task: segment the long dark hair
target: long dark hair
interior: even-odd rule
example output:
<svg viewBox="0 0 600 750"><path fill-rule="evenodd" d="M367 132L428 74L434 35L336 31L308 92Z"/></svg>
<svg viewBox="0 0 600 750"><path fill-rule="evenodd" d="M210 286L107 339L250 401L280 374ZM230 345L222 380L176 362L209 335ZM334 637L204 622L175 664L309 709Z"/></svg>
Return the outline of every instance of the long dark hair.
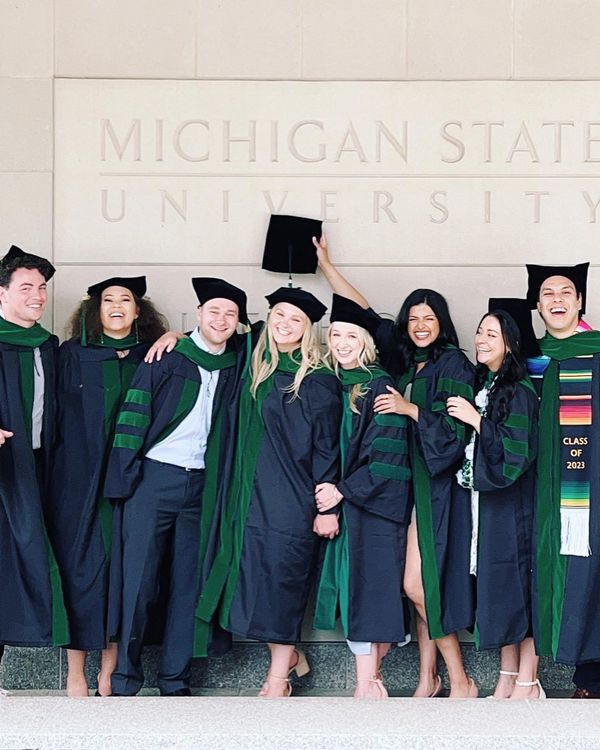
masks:
<svg viewBox="0 0 600 750"><path fill-rule="evenodd" d="M506 350L504 358L494 380L488 399L486 416L490 417L494 413L493 421L500 424L508 414L510 404L514 396L516 384L526 376L527 369L520 351L520 332L512 317L502 310L494 310L484 315L478 325L478 330L486 317L493 316L499 323ZM478 363L476 368L475 387L476 393L480 390L489 372L486 366Z"/></svg>
<svg viewBox="0 0 600 750"><path fill-rule="evenodd" d="M404 301L394 324L394 334L396 354L390 362L386 363L392 374L396 376L401 375L408 371L414 362L414 355L418 348L412 341L408 335L408 321L411 307L421 304L426 304L431 308L439 323L440 332L437 338L429 348L429 361L436 361L449 344L459 348L458 337L445 298L440 294L430 289L417 289L410 293Z"/></svg>
<svg viewBox="0 0 600 750"><path fill-rule="evenodd" d="M100 315L101 295L92 295L91 297L82 301L71 317L66 328L67 338L81 338L82 328L82 321L85 320L86 333L88 342L102 335L103 331ZM153 342L168 330L168 323L165 317L157 311L152 302L145 298L139 298L132 292L135 303L140 311L136 322L139 342Z"/></svg>

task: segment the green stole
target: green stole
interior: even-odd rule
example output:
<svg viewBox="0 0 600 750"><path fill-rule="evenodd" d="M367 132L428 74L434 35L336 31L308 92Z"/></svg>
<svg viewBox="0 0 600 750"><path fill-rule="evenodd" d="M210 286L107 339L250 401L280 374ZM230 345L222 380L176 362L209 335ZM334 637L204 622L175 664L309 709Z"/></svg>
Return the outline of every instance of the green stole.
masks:
<svg viewBox="0 0 600 750"><path fill-rule="evenodd" d="M327 542L317 594L314 622L315 629L335 630L338 612L345 637L348 638L349 625L350 567L350 555L348 533L343 504L340 506L339 523L339 534L335 539ZM340 434L341 476L345 477L347 465L347 457L352 435L353 413L350 406L350 392L353 385L366 384L377 378L386 376L386 372L376 366L371 366L367 371L361 368L349 370L340 369L338 375L344 387L342 392L343 406Z"/></svg>
<svg viewBox="0 0 600 750"><path fill-rule="evenodd" d="M209 624L220 604L219 622L222 627L227 628L229 613L239 576L239 570L245 526L253 489L253 481L265 427L262 414L263 404L268 395L273 391L276 373L283 372L296 375L301 363L294 358L293 354L279 353L277 369L258 386L255 397L251 392L251 380L249 370L245 373L241 387L238 427L234 462L231 479L226 496L226 501L219 527L219 548L202 591L196 611L196 628L194 644L194 656L206 656ZM317 372L330 372L325 368L318 368Z"/></svg>
<svg viewBox="0 0 600 750"><path fill-rule="evenodd" d="M23 418L30 444L32 431L32 415L34 392L34 354L33 350L41 346L50 338L51 334L37 323L29 328L25 328L12 323L0 317L0 344L22 347L27 350L18 353L20 376L20 397L22 408ZM66 645L70 641L67 615L64 603L62 584L58 566L44 522L43 526L48 560L49 578L52 595L52 639L55 646ZM36 470L35 466L32 462L30 469L35 474Z"/></svg>
<svg viewBox="0 0 600 750"><path fill-rule="evenodd" d="M539 432L545 439L540 443L537 461L536 543L536 580L538 596L539 652L543 655L556 655L559 644L568 556L561 554L561 429L559 416L560 400L560 363L568 359L591 356L600 353L600 331L588 331L575 334L565 339L557 339L547 334L539 342L543 354L551 359L543 375L540 409Z"/></svg>
<svg viewBox="0 0 600 750"><path fill-rule="evenodd" d="M108 462L108 455L112 446L115 430L117 415L124 401L133 377L138 365L123 358L116 357L101 362L102 370L103 394L104 399L103 420L106 451L103 462ZM107 560L110 559L112 542L112 519L113 511L111 502L101 494L98 503L98 513L103 544ZM88 342L95 347L111 349L115 351L122 351L130 349L139 344L136 335L130 333L126 338L117 339L104 334ZM82 346L87 346L85 343L81 342Z"/></svg>
<svg viewBox="0 0 600 750"><path fill-rule="evenodd" d="M205 468L205 477L202 500L199 536L199 551L197 573L197 581L200 581L211 530L218 499L218 490L220 478L220 457L222 442L225 403L220 400L214 404L212 420L204 458ZM178 341L174 350L196 365L210 372L227 369L235 366L237 361L236 353L232 351L221 354L213 354L202 349L195 344L192 339L186 337ZM185 386L173 420L158 438L156 442L160 442L171 433L186 416L195 403L198 395L198 388L190 389ZM196 616L194 631L194 656L206 656L210 634L209 624Z"/></svg>
<svg viewBox="0 0 600 750"><path fill-rule="evenodd" d="M410 453L413 481L415 508L418 538L421 557L421 567L429 632L431 640L446 636L442 623L441 598L441 586L435 548L435 538L431 500L431 479L425 463L418 449L414 430L410 429ZM428 347L415 350L414 365L397 383L402 394L411 381L412 385L410 401L421 409L427 408L427 387L428 379L424 377L416 377L416 365L420 362L427 362L429 354ZM445 409L445 404L440 404L440 408ZM435 405L429 405L436 411Z"/></svg>

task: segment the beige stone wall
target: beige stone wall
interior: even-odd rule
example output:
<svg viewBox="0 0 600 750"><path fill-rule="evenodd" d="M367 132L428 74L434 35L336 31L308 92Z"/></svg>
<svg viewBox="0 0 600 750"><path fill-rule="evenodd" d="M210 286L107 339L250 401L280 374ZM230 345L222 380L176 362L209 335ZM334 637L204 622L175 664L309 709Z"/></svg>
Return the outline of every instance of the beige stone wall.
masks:
<svg viewBox="0 0 600 750"><path fill-rule="evenodd" d="M149 272L151 294L178 327L188 322L195 306L188 276L221 274L248 288L253 312L263 313L262 295L281 280L259 271L260 247L271 200L276 207L287 189L286 211L317 216L324 212L334 257L381 311L395 312L403 295L418 284L437 288L449 297L465 345L489 294L519 294L524 290L522 262L596 261L598 233L596 210L600 195L599 142L600 4L594 0L257 0L18 0L0 3L0 249L14 242L52 256L58 265L52 322L59 333L71 306L89 283L110 273ZM156 131L148 131L138 163L129 146L120 160L109 142L108 163L101 163L101 120L110 119L120 140L137 118L145 129L160 119L171 129L189 118L211 121L211 157L208 161L156 160ZM324 122L327 156L323 164L289 157L289 127L307 119ZM256 162L248 161L249 143L232 141L229 162L223 152L223 121L231 121L230 137L248 137L249 120L257 121ZM376 120L383 121L400 142L408 120L407 160L384 138L379 161L373 134ZM317 125L299 131L296 143L301 154L318 155ZM121 222L102 219L102 190L107 190L107 214L118 213L120 190L127 190L127 217ZM188 153L204 144L200 124L181 133L180 146ZM272 161L270 122L280 122L279 161ZM592 293L599 272L593 267L590 321L600 323L600 306ZM320 279L296 280L326 296L326 287ZM105 172L129 173L128 177L100 175Z"/></svg>

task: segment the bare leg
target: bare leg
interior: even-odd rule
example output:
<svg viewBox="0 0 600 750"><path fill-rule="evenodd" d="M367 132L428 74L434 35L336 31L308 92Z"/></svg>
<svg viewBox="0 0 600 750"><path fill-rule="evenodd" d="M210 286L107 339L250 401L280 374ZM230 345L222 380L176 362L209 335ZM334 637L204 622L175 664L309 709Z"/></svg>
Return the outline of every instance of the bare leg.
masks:
<svg viewBox="0 0 600 750"><path fill-rule="evenodd" d="M515 680L519 671L519 645L512 644L507 646L502 647L501 652L500 671L505 672L509 672L514 674L500 674L496 686L493 696L496 699L506 699L510 698L515 686Z"/></svg>
<svg viewBox="0 0 600 750"><path fill-rule="evenodd" d="M70 697L88 697L88 687L85 675L85 667L87 652L73 649L67 649L67 660L68 664L67 683L67 695Z"/></svg>
<svg viewBox="0 0 600 750"><path fill-rule="evenodd" d="M271 661L269 670L265 684L259 694L264 697L287 697L289 693L289 687L288 676L290 668L294 660L294 655L295 647L286 645L269 643L268 645L271 653Z"/></svg>
<svg viewBox="0 0 600 750"><path fill-rule="evenodd" d="M535 648L533 638L527 638L522 641L519 648L520 657L517 681L522 682L535 682L537 679L537 671L539 659L535 652ZM524 699L536 699L540 697L540 689L537 684L527 687L516 685L510 697L515 700Z"/></svg>
<svg viewBox="0 0 600 750"><path fill-rule="evenodd" d="M371 647L371 653L368 655L355 655L356 664L357 682L356 688L354 694L354 698L367 699L379 699L387 697L387 692L381 682L375 681L378 670L379 658L379 653L378 644L373 643Z"/></svg>
<svg viewBox="0 0 600 750"><path fill-rule="evenodd" d="M439 680L437 670L437 650L436 643L429 638L426 621L425 602L421 571L421 558L418 544L416 520L413 520L409 526L407 538L407 553L404 580L404 590L415 606L417 621L417 634L419 649L419 681L413 697L430 697L439 686Z"/></svg>
<svg viewBox="0 0 600 750"><path fill-rule="evenodd" d="M376 648L377 654L377 676L381 679L381 672L382 664L383 660L388 653L391 647L391 643L374 643L372 647Z"/></svg>
<svg viewBox="0 0 600 750"><path fill-rule="evenodd" d="M102 651L101 660L101 669L98 678L98 690L102 696L108 696L112 695L111 678L112 673L116 667L118 652L116 643L110 643L107 648Z"/></svg>
<svg viewBox="0 0 600 750"><path fill-rule="evenodd" d="M451 634L436 640L435 642L441 653L446 665L450 682L450 698L454 699L469 698L478 698L478 688L474 681L468 677L464 669L463 661L459 643L456 634Z"/></svg>

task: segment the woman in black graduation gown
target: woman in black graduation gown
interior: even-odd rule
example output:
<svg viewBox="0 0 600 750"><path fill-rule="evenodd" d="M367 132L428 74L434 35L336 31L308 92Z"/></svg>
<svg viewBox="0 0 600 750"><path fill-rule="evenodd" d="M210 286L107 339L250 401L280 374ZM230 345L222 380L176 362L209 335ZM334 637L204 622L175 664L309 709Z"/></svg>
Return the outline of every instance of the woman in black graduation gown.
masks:
<svg viewBox="0 0 600 750"><path fill-rule="evenodd" d="M441 679L437 673L437 648L441 653L448 669L451 698L474 698L478 696L478 687L465 672L456 631L472 626L474 619L474 592L469 570L468 544L471 534L470 501L468 493L457 484L454 475L461 462L468 437L464 424L451 418L446 411L446 398L457 393L472 400L474 368L459 348L456 333L444 298L433 290L421 289L413 292L405 300L395 322L382 319L375 338L383 365L398 382L398 390L391 387L375 399L375 411L380 414L400 414L410 417L412 483L415 511L408 533L407 554L404 582L405 592L415 605L420 655L420 675L415 697L435 697L442 689ZM335 292L351 298L365 308L369 307L367 300L342 276L329 259L326 242L322 238L320 243L314 240L321 269Z"/></svg>
<svg viewBox="0 0 600 750"><path fill-rule="evenodd" d="M283 287L267 297L271 310L253 353L250 372L242 383L235 466L221 523L223 542L200 601L210 609L218 602L220 625L236 634L268 643L272 657L268 675L259 696L282 697L290 695L289 673L295 670L300 675L309 671L304 655L295 650L319 556L320 536L332 537L339 531L336 513L318 514L315 504L315 487L324 482L335 483L339 476L339 426L341 409L339 383L333 372L323 367L313 323L321 319L326 309L313 295L300 289ZM222 585L213 583L222 577Z"/></svg>
<svg viewBox="0 0 600 750"><path fill-rule="evenodd" d="M537 450L538 416L538 399L522 356L537 356L539 351L531 323L531 313L525 300L490 300L490 311L480 321L475 337L477 363L475 406L460 396L450 397L447 402L448 412L473 428L472 440L466 448L464 464L457 474L458 482L471 491L473 530L470 549L470 568L477 581L476 627L475 633L477 645L483 649L501 648L501 668L494 698L544 698L545 694L537 678L537 658L532 635L531 612L532 526L535 492L535 461Z"/></svg>
<svg viewBox="0 0 600 750"><path fill-rule="evenodd" d="M162 318L149 301L143 298L146 291L146 277L119 278L99 282L88 289L89 297L80 304L69 324L70 339L62 344L59 351L58 420L59 437L53 473L53 486L48 514L64 589L65 600L69 618L71 641L67 651L68 663L67 692L69 696L87 696L88 688L84 670L87 650L102 650L102 663L98 681L98 695L111 695L110 678L116 662L116 644L108 644L107 621L108 575L111 541L112 510L108 501L101 496L108 452L112 443L117 416L133 374L153 341L165 331Z"/></svg>
<svg viewBox="0 0 600 750"><path fill-rule="evenodd" d="M408 464L407 419L398 415L375 415L373 408L374 399L393 384L393 380L377 363L373 336L380 324L379 316L334 293L328 337L330 359L343 387L343 412L340 436L342 463L342 481L335 485L327 483L318 485L316 495L317 507L321 512L336 508L340 519L340 535L327 543L317 597L315 628L334 630L338 614L349 645L356 658L357 687L354 694L355 698L383 698L388 696L380 675L380 665L392 642L404 642L406 638L402 585L408 524L410 519L410 471Z"/></svg>

